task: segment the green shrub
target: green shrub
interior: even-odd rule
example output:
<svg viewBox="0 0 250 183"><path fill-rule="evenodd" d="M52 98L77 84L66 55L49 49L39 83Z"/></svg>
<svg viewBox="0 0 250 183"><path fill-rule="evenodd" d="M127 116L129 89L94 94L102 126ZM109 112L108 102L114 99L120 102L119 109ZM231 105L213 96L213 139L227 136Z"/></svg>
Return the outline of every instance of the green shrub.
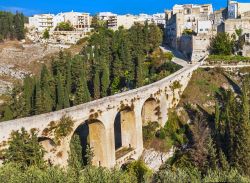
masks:
<svg viewBox="0 0 250 183"><path fill-rule="evenodd" d="M143 127L143 137L144 141L152 139L155 137L155 134L157 130L160 126L158 123L159 122L150 122L148 125Z"/></svg>
<svg viewBox="0 0 250 183"><path fill-rule="evenodd" d="M22 168L26 168L32 166L42 167L44 166L44 162L43 158L45 153L45 151L41 144L39 144L37 135L35 131L31 131L29 134L23 127L20 132L18 131L13 131L10 138L8 142L8 147L3 153L4 159L4 163L15 163L19 164Z"/></svg>
<svg viewBox="0 0 250 183"><path fill-rule="evenodd" d="M152 172L142 160L137 160L139 161L135 161L127 165L127 167L125 168L128 172L132 172L131 173L136 175L137 179L137 182L139 183L146 182L151 177L152 173Z"/></svg>
<svg viewBox="0 0 250 183"><path fill-rule="evenodd" d="M164 129L162 128L156 132L156 137L160 139L165 139L166 137L166 133Z"/></svg>
<svg viewBox="0 0 250 183"><path fill-rule="evenodd" d="M63 22L59 23L56 27L55 30L62 31L73 31L74 29L74 28L71 24L70 22Z"/></svg>
<svg viewBox="0 0 250 183"><path fill-rule="evenodd" d="M73 130L73 128L74 122L71 117L65 116L63 116L60 120L56 127L54 132L55 134L55 138L59 140L63 138L68 136Z"/></svg>
<svg viewBox="0 0 250 183"><path fill-rule="evenodd" d="M43 39L49 39L50 37L49 30L47 28L43 33Z"/></svg>
<svg viewBox="0 0 250 183"><path fill-rule="evenodd" d="M250 61L250 57L246 57L238 55L209 55L209 57L207 59L208 62L221 62L232 63L243 62Z"/></svg>

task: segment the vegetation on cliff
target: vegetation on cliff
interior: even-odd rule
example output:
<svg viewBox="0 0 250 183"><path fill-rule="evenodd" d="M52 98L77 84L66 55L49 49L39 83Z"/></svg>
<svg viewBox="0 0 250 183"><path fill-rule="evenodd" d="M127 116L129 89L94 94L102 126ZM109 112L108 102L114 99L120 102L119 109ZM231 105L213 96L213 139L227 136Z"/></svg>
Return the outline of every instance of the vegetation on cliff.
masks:
<svg viewBox="0 0 250 183"><path fill-rule="evenodd" d="M179 69L181 67L171 62L172 57L172 53L163 53L159 48L162 41L162 34L160 29L154 25L141 25L137 24L127 30L121 28L117 31L113 31L105 28L99 28L89 39L87 45L83 47L80 54L73 56L67 53L60 52L59 56L53 59L50 68L43 66L39 77L26 77L22 86L16 86L11 93L11 100L5 105L2 116L2 120L6 120L39 114L62 109L87 102L92 100L101 98L148 84L163 78Z"/></svg>

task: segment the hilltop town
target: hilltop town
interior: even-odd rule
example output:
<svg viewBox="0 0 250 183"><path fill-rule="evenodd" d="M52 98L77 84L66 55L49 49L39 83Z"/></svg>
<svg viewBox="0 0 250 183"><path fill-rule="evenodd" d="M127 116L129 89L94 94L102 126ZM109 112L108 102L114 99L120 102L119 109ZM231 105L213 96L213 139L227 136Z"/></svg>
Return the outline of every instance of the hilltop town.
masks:
<svg viewBox="0 0 250 183"><path fill-rule="evenodd" d="M121 27L128 29L132 27L136 23L144 24L146 21L150 24L153 23L161 27L165 34L165 44L184 53L191 61L197 62L209 54L209 47L211 38L219 32L225 32L231 35L234 34L236 29L242 29L242 35L246 44L244 46L238 53L244 56L250 56L250 48L248 44L250 43L250 37L249 33L250 29L250 11L249 13L250 3L240 3L236 1L228 1L228 6L219 10L214 10L212 4L208 4L198 5L194 4L180 5L175 5L172 10L167 10L163 13L159 13L151 15L144 14L134 15L119 15L109 12L103 12L91 17L89 13L70 12L55 14L45 14L35 15L29 18L29 23L26 25L30 31L29 38L33 41L43 42L45 40L50 43L74 44L81 39L89 35L95 26L100 25L105 25L114 31ZM44 31L49 31L48 37L44 36Z"/></svg>

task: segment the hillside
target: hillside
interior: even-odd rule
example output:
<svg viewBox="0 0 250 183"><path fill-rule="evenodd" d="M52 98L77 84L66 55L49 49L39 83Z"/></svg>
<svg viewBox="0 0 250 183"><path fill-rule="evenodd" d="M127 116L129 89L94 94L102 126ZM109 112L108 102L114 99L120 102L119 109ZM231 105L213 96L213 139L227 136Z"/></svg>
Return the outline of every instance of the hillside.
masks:
<svg viewBox="0 0 250 183"><path fill-rule="evenodd" d="M26 75L37 75L40 71L43 64L49 65L52 59L50 58L57 56L59 51L64 48L73 55L78 54L81 49L83 45L75 45L70 47L69 45L50 45L29 43L25 43L17 41L7 41L0 44L0 95L5 93L12 87L14 83L20 82ZM3 99L3 97L0 98L0 103L2 103L1 99Z"/></svg>

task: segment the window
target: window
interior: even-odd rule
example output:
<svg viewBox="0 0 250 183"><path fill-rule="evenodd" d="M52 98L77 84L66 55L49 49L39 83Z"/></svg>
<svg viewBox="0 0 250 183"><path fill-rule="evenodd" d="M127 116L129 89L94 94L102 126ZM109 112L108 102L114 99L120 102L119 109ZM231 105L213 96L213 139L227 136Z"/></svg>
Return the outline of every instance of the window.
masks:
<svg viewBox="0 0 250 183"><path fill-rule="evenodd" d="M206 27L205 31L209 31L208 27L207 29Z"/></svg>
<svg viewBox="0 0 250 183"><path fill-rule="evenodd" d="M200 29L201 33L203 30L204 29Z"/></svg>

